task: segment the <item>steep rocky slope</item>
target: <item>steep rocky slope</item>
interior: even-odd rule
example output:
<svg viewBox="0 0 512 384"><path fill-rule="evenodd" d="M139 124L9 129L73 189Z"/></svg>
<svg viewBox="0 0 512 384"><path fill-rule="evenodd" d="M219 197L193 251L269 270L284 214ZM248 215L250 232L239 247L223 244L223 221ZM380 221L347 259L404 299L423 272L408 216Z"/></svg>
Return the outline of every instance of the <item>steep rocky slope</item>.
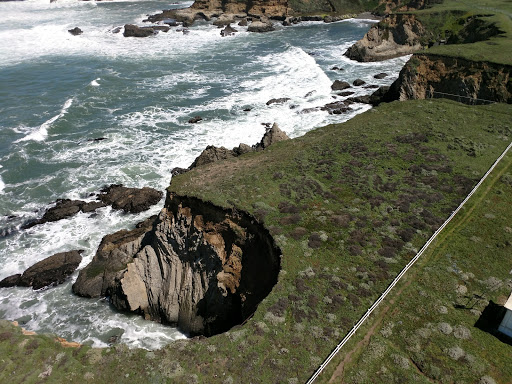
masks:
<svg viewBox="0 0 512 384"><path fill-rule="evenodd" d="M479 104L491 102L501 102L512 103L512 66L503 65L486 62L476 62L458 58L421 54L417 54L404 66L398 78L390 88L390 98L402 100L441 97L448 98L469 104Z"/></svg>
<svg viewBox="0 0 512 384"><path fill-rule="evenodd" d="M241 323L254 313L260 301L269 293L276 282L280 266L280 252L267 230L248 214L235 210L224 210L201 200L168 193L165 206L157 218L152 217L132 231L121 231L104 238L93 261L81 272L72 290L79 295L89 297L110 296L111 302L116 308L141 314L147 319L178 325L183 332L192 335L214 335Z"/></svg>
<svg viewBox="0 0 512 384"><path fill-rule="evenodd" d="M390 15L381 22L373 26L364 37L348 49L345 55L351 59L362 62L379 61L410 54L422 48L421 40L426 31L422 24L418 21L414 15Z"/></svg>

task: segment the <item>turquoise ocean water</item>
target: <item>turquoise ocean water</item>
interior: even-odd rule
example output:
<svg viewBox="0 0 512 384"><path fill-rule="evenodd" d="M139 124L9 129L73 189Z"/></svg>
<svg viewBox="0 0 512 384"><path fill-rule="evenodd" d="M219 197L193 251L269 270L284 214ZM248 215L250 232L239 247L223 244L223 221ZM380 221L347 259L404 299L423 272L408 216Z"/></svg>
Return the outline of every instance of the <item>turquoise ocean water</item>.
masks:
<svg viewBox="0 0 512 384"><path fill-rule="evenodd" d="M318 126L344 121L370 107L355 104L353 112L343 115L329 115L323 111L300 113L303 109L320 106L335 100L329 86L337 79L351 82L357 78L379 85L391 84L407 58L377 63L356 63L342 56L345 50L365 34L372 22L365 20L350 20L329 24L310 22L264 34L248 33L243 26L235 36L221 38L219 29L206 23L194 25L186 35L174 29L146 39L127 38L112 32L113 28L129 23L141 24L146 15L165 9L188 6L192 2L144 1L120 1L86 2L71 0L30 0L21 2L1 2L0 49L0 279L21 272L31 265L57 252L84 248L82 267L91 260L103 236L133 224L159 211L163 203L140 215L127 215L104 208L93 214L80 214L71 219L20 230L20 224L41 215L51 202L59 198L85 199L105 185L119 183L132 187L150 186L162 190L169 185L172 167L186 167L209 144L231 148L242 142L254 145L266 131L263 123L276 123L293 138ZM104 346L113 335L121 335L120 341L129 345L153 349L182 336L176 329L112 311L107 301L75 297L71 292L72 280L58 287L36 291L24 288L0 289L0 318L19 321L26 329L55 333L70 340ZM267 100L285 97L292 99L284 104L266 105ZM77 26L85 33L74 37L66 31ZM380 71L391 75L381 81L372 78ZM189 124L188 120L198 115L204 119L200 124ZM355 87L356 95L368 94L372 90ZM345 71L331 71L332 66L342 67ZM101 136L106 140L90 141Z"/></svg>

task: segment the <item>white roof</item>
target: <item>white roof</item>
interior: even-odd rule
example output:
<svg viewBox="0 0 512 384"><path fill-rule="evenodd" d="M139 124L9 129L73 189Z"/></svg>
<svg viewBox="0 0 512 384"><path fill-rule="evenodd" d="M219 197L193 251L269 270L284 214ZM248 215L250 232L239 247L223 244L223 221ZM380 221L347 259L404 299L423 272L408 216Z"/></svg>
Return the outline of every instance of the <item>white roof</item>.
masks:
<svg viewBox="0 0 512 384"><path fill-rule="evenodd" d="M512 310L512 292L511 294L504 306L509 310Z"/></svg>

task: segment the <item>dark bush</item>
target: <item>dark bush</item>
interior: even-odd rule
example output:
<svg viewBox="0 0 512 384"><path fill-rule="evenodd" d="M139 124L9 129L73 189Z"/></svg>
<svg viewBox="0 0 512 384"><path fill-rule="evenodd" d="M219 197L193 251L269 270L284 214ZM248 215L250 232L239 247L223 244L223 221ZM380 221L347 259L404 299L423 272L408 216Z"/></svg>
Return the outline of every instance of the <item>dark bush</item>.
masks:
<svg viewBox="0 0 512 384"><path fill-rule="evenodd" d="M316 308L319 302L319 299L317 295L311 294L308 298L308 306L313 309Z"/></svg>
<svg viewBox="0 0 512 384"><path fill-rule="evenodd" d="M351 219L350 215L346 214L341 214L343 215L335 215L331 217L331 221L336 225L338 225L344 228L348 227Z"/></svg>
<svg viewBox="0 0 512 384"><path fill-rule="evenodd" d="M417 144L423 142L428 142L428 138L426 134L422 133L414 132L413 133L409 133L404 135L396 136L395 140L401 143L412 144Z"/></svg>
<svg viewBox="0 0 512 384"><path fill-rule="evenodd" d="M269 311L275 315L281 317L283 317L285 314L289 303L287 298L281 297L278 301L269 308Z"/></svg>
<svg viewBox="0 0 512 384"><path fill-rule="evenodd" d="M303 236L307 234L307 230L305 228L301 227L296 227L290 232L290 236L294 239L297 240L301 239Z"/></svg>
<svg viewBox="0 0 512 384"><path fill-rule="evenodd" d="M290 294L289 293L288 298L291 302L298 302L302 301L302 297L294 294Z"/></svg>
<svg viewBox="0 0 512 384"><path fill-rule="evenodd" d="M303 293L308 289L304 281L300 278L296 278L295 281L295 286L297 290L298 293Z"/></svg>
<svg viewBox="0 0 512 384"><path fill-rule="evenodd" d="M354 307L356 307L360 305L360 300L358 296L351 292L347 295L348 300L351 302Z"/></svg>
<svg viewBox="0 0 512 384"><path fill-rule="evenodd" d="M282 217L279 221L281 225L285 225L296 224L300 222L301 220L301 216L298 214L293 214L293 215Z"/></svg>
<svg viewBox="0 0 512 384"><path fill-rule="evenodd" d="M378 250L378 254L384 257L391 258L395 257L397 253L397 251L395 248L387 246L384 246Z"/></svg>
<svg viewBox="0 0 512 384"><path fill-rule="evenodd" d="M319 234L315 232L310 235L308 242L308 246L311 248L317 248L321 247L322 243L322 242L321 238Z"/></svg>
<svg viewBox="0 0 512 384"><path fill-rule="evenodd" d="M403 228L397 231L398 236L405 242L407 242L411 241L416 232L413 228L407 227L408 228Z"/></svg>
<svg viewBox="0 0 512 384"><path fill-rule="evenodd" d="M298 213L300 212L300 208L297 206L289 202L285 201L278 203L278 208L281 213Z"/></svg>
<svg viewBox="0 0 512 384"><path fill-rule="evenodd" d="M355 245L350 245L348 248L349 253L353 256L357 256L362 254L362 248L358 245L357 245L353 244Z"/></svg>

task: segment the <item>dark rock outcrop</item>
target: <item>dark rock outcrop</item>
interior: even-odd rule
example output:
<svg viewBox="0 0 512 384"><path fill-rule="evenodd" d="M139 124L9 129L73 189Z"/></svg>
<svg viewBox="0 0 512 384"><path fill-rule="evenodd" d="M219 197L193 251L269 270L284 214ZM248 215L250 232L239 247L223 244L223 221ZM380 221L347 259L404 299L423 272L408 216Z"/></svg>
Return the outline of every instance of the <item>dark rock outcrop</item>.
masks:
<svg viewBox="0 0 512 384"><path fill-rule="evenodd" d="M271 22L253 21L248 27L248 31L250 32L254 32L261 33L273 31L275 30L275 28Z"/></svg>
<svg viewBox="0 0 512 384"><path fill-rule="evenodd" d="M337 101L335 102L327 104L320 109L326 111L330 114L342 114L347 112L351 110L349 106L350 102L348 101Z"/></svg>
<svg viewBox="0 0 512 384"><path fill-rule="evenodd" d="M126 37L146 37L154 35L156 33L154 28L152 27L141 27L131 24L126 24L124 27L124 31L123 35Z"/></svg>
<svg viewBox="0 0 512 384"><path fill-rule="evenodd" d="M132 213L138 213L148 209L162 198L163 193L152 188L146 187L141 189L124 187L122 184L116 185L113 184L102 189L96 197L97 201L92 201L88 202L80 200L58 199L53 207L47 209L42 218L31 221L21 226L22 229L27 229L37 225L60 220L71 217L79 212L87 213L95 211L96 209L110 205L115 209L117 209Z"/></svg>
<svg viewBox="0 0 512 384"><path fill-rule="evenodd" d="M357 42L346 51L344 55L353 60L364 62L379 61L410 54L422 48L422 39L426 32L422 24L418 21L414 15L400 14L396 15L389 15L380 22L372 26L363 38Z"/></svg>
<svg viewBox="0 0 512 384"><path fill-rule="evenodd" d="M267 106L273 104L281 104L286 102L290 100L290 98L273 98L266 102L266 104Z"/></svg>
<svg viewBox="0 0 512 384"><path fill-rule="evenodd" d="M31 287L36 290L47 286L61 284L74 272L79 265L82 259L81 254L83 250L75 250L67 252L58 253L39 262L30 267L22 274L10 276L0 281L0 287L20 286Z"/></svg>
<svg viewBox="0 0 512 384"><path fill-rule="evenodd" d="M133 231L122 231L105 237L91 263L81 271L73 289L76 294L88 297L109 296L112 304L118 309L138 313L151 320L177 325L180 330L190 335L214 335L225 331L247 319L256 309L260 301L267 296L276 282L280 267L280 252L267 230L252 217L244 212L223 209L197 199L176 195L169 191L164 207L157 218L153 218Z"/></svg>
<svg viewBox="0 0 512 384"><path fill-rule="evenodd" d="M229 24L227 25L226 25L224 29L221 30L220 35L224 37L233 35L238 31L234 28L230 26L232 25Z"/></svg>
<svg viewBox="0 0 512 384"><path fill-rule="evenodd" d="M388 74L383 72L375 75L374 74L374 78L377 79L382 79L388 76Z"/></svg>
<svg viewBox="0 0 512 384"><path fill-rule="evenodd" d="M275 122L271 127L267 129L261 141L251 147L251 146L242 143L237 147L230 150L224 147L208 146L193 162L188 169L189 170L199 166L239 156L246 153L265 149L277 142L289 139L285 132L280 129L278 125ZM184 173L183 169L175 168L172 172L177 171L175 172Z"/></svg>
<svg viewBox="0 0 512 384"><path fill-rule="evenodd" d="M353 83L354 86L360 86L366 84L366 82L361 79L357 78L359 79L354 80Z"/></svg>
<svg viewBox="0 0 512 384"><path fill-rule="evenodd" d="M113 184L101 190L101 192L96 198L106 205L111 205L113 209L120 210L131 213L139 213L148 209L153 205L159 202L163 195L162 192L149 187L137 188L131 188L125 187L121 184Z"/></svg>
<svg viewBox="0 0 512 384"><path fill-rule="evenodd" d="M79 28L77 27L74 28L67 31L72 35L75 36L81 35L84 32Z"/></svg>
<svg viewBox="0 0 512 384"><path fill-rule="evenodd" d="M345 90L343 89L349 88L351 87L349 83L344 81L336 80L335 80L331 86L331 89L334 91Z"/></svg>
<svg viewBox="0 0 512 384"><path fill-rule="evenodd" d="M228 149L224 147L216 147L211 145L206 147L206 149L202 151L202 153L197 157L189 168L191 169L200 166L221 160L224 160L235 156L233 151Z"/></svg>
<svg viewBox="0 0 512 384"><path fill-rule="evenodd" d="M16 274L7 277L0 281L0 288L13 287L18 285L20 281L22 275L20 274Z"/></svg>
<svg viewBox="0 0 512 384"><path fill-rule="evenodd" d="M256 144L255 149L258 150L263 150L267 148L273 144L282 141L290 139L285 132L280 129L276 123L274 123L271 128L266 131L260 143Z"/></svg>
<svg viewBox="0 0 512 384"><path fill-rule="evenodd" d="M76 214L81 211L86 213L91 212L98 208L106 206L106 204L101 202L87 202L80 200L58 199L53 207L50 208L44 213L42 218L34 220L22 225L21 229L27 229L40 224L57 221L74 216Z"/></svg>

